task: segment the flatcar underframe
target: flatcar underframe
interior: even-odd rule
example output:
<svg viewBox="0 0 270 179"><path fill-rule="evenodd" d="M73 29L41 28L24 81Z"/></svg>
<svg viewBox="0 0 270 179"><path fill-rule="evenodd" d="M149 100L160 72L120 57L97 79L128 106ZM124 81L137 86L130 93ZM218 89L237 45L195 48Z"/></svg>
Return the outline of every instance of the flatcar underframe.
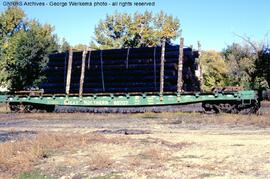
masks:
<svg viewBox="0 0 270 179"><path fill-rule="evenodd" d="M152 93L130 94L90 94L82 96L74 95L28 95L6 95L0 95L0 102L8 104L12 112L54 112L56 106L90 107L92 112L143 112L148 111L159 112L163 112L168 110L172 106L176 107L180 105L195 103L201 103L204 110L208 113L217 113L221 112L230 113L254 113L260 108L260 102L256 91L237 91L233 92L199 93L168 93L158 94Z"/></svg>

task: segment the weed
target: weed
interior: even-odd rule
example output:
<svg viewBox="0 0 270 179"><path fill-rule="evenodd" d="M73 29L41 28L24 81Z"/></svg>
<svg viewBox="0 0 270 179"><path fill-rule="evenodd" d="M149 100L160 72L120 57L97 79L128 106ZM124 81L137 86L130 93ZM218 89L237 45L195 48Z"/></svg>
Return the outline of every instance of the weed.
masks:
<svg viewBox="0 0 270 179"><path fill-rule="evenodd" d="M152 148L148 149L142 152L141 155L144 159L150 159L152 161L160 161L162 162L167 160L168 158L169 157L167 152L165 152L160 149L155 148Z"/></svg>
<svg viewBox="0 0 270 179"><path fill-rule="evenodd" d="M11 141L0 144L0 171L11 174L16 175L22 172L31 171L34 165L38 163L42 159L50 157L55 151L71 150L77 150L78 147L81 147L98 142L105 143L114 143L120 139L118 137L117 139L111 138L106 138L99 134L86 135L72 134L67 135L53 134L38 134L35 138L31 139L23 139L20 141ZM97 152L90 155L90 167L93 169L98 169L110 166L112 162L109 157Z"/></svg>
<svg viewBox="0 0 270 179"><path fill-rule="evenodd" d="M24 172L19 175L18 179L53 179L53 178L42 174L40 171L35 171L37 170L29 172Z"/></svg>
<svg viewBox="0 0 270 179"><path fill-rule="evenodd" d="M97 170L109 168L113 163L114 162L110 159L109 155L102 153L98 151L94 151L88 156L89 158L89 168L92 170Z"/></svg>
<svg viewBox="0 0 270 179"><path fill-rule="evenodd" d="M93 177L89 179L118 179L122 178L120 174L114 172L101 176Z"/></svg>
<svg viewBox="0 0 270 179"><path fill-rule="evenodd" d="M133 156L129 158L128 161L130 166L133 167L139 167L142 163L141 159L137 156Z"/></svg>

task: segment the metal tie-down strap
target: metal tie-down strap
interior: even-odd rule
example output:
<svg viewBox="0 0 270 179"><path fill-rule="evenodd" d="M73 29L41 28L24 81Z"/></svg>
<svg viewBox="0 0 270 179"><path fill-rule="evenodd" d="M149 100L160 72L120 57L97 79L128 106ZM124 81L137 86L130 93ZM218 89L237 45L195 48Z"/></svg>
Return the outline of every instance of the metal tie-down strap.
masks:
<svg viewBox="0 0 270 179"><path fill-rule="evenodd" d="M156 64L156 47L154 47L153 61L154 63L154 77L155 91L157 88L157 78L156 71L157 73Z"/></svg>
<svg viewBox="0 0 270 179"><path fill-rule="evenodd" d="M104 79L104 74L103 70L104 72L103 67L103 53L102 52L104 51L100 50L100 58L101 68L101 72L102 84L103 92L105 92L105 88Z"/></svg>
<svg viewBox="0 0 270 179"><path fill-rule="evenodd" d="M63 75L64 79L64 84L66 84L67 68L67 62L69 55L68 51L66 51L65 54L64 68L64 75L63 73L64 77Z"/></svg>
<svg viewBox="0 0 270 179"><path fill-rule="evenodd" d="M126 63L126 69L128 69L129 63L129 58L130 48L127 49Z"/></svg>
<svg viewBox="0 0 270 179"><path fill-rule="evenodd" d="M90 64L91 56L91 50L89 50L88 63L87 61L88 65L87 67L89 71L90 68Z"/></svg>

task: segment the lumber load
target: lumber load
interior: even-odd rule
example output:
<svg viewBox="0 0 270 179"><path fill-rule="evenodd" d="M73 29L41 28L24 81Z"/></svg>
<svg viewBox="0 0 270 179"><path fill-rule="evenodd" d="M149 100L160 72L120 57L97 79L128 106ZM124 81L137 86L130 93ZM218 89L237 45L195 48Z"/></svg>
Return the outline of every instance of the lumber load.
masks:
<svg viewBox="0 0 270 179"><path fill-rule="evenodd" d="M49 61L45 71L46 79L39 87L44 90L44 93L53 94L63 94L67 93L71 94L104 93L112 93L159 92L161 84L160 77L161 76L162 48L158 46L158 47L129 48L123 49L97 50L91 51L69 52L53 54L49 55ZM180 53L178 45L166 45L164 55L164 76L163 81L164 92L176 92L178 79L179 57ZM197 51L194 51L190 48L183 48L183 53L182 64L183 62L182 76L181 74L183 84L182 91L200 91L200 84L198 79L195 74L198 67L196 60L199 56Z"/></svg>

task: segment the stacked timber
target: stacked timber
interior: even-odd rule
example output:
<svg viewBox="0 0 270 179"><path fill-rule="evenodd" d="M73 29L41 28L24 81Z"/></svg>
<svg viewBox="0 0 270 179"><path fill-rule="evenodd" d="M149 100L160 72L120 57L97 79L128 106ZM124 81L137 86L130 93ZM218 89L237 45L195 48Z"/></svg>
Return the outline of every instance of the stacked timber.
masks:
<svg viewBox="0 0 270 179"><path fill-rule="evenodd" d="M66 93L66 85L70 83L70 87L67 93L74 94L79 94L80 86L84 86L81 90L84 94L89 93L122 93L145 92L160 92L161 58L162 47L156 47L133 48L121 49L99 50L80 52L74 52L70 54L71 52L52 54L49 57L48 67L45 71L47 79L40 87L44 90L44 93L53 94L61 94ZM179 45L174 46L166 45L164 69L164 92L176 92L177 90L178 67L179 59ZM195 70L197 69L196 58L198 58L198 52L194 51L190 48L183 48L183 67L182 71L183 91L199 91L200 88L199 81L195 74ZM71 77L69 83L68 72L70 67Z"/></svg>

